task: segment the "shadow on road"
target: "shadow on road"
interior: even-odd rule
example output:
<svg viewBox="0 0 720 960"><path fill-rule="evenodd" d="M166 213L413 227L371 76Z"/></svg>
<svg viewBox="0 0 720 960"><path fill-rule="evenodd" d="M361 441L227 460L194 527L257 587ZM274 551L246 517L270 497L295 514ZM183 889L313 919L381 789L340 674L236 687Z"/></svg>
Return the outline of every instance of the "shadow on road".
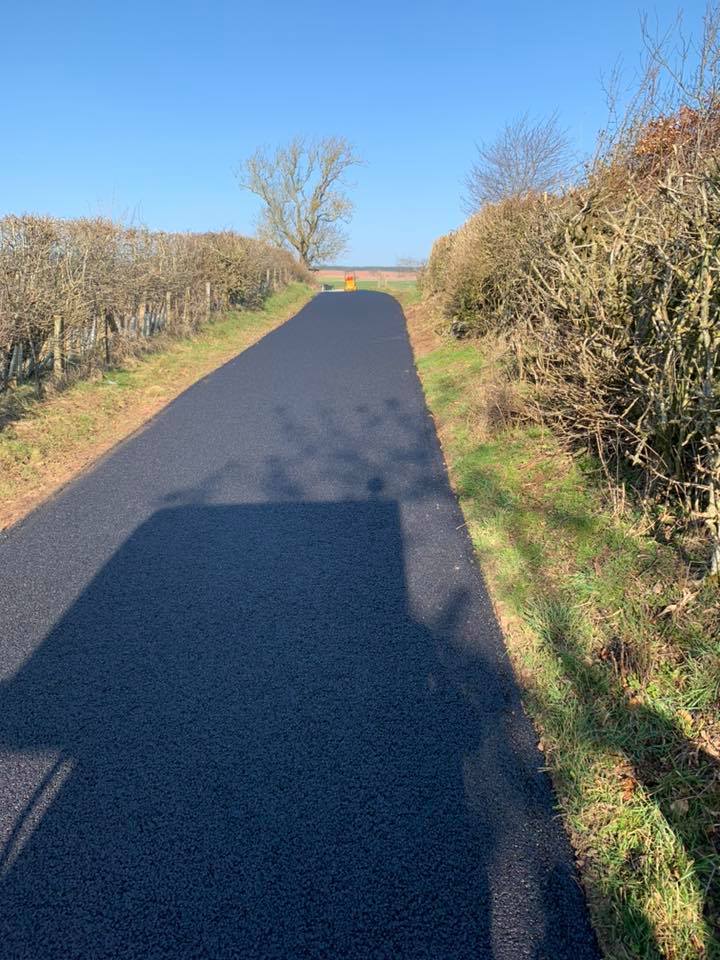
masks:
<svg viewBox="0 0 720 960"><path fill-rule="evenodd" d="M572 875L561 863L517 886L523 850L512 850L519 823L546 816L548 799L532 753L522 753L482 661L462 670L462 689L452 679L451 609L435 636L408 616L398 509L390 500L232 506L180 506L159 511L122 546L18 672L0 687L0 747L13 824L1 851L0 940L4 957L201 957L460 958L569 957L568 927L582 908Z"/></svg>

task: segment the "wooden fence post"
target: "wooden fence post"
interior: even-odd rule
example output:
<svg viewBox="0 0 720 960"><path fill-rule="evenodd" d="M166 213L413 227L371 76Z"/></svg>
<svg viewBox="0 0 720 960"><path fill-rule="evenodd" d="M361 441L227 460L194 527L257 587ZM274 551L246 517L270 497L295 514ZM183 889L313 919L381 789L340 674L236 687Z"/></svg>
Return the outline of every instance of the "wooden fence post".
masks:
<svg viewBox="0 0 720 960"><path fill-rule="evenodd" d="M18 382L20 377L18 359L18 353L21 349L19 341L13 346L10 358L7 380L8 382L14 379Z"/></svg>
<svg viewBox="0 0 720 960"><path fill-rule="evenodd" d="M189 327L189 307L191 292L190 287L186 287L184 292L183 311L183 327L186 331Z"/></svg>
<svg viewBox="0 0 720 960"><path fill-rule="evenodd" d="M18 341L16 349L15 370L15 379L18 384L21 383L23 376L23 367L24 363L23 352L23 346L22 341Z"/></svg>
<svg viewBox="0 0 720 960"><path fill-rule="evenodd" d="M206 321L209 321L211 313L211 285L210 281L206 281Z"/></svg>
<svg viewBox="0 0 720 960"><path fill-rule="evenodd" d="M53 349L53 376L55 380L62 379L64 373L64 331L63 318L59 315L54 315L54 322Z"/></svg>
<svg viewBox="0 0 720 960"><path fill-rule="evenodd" d="M104 342L105 364L109 367L111 358L110 345L110 335L108 314L107 310L103 309L102 314L104 326Z"/></svg>

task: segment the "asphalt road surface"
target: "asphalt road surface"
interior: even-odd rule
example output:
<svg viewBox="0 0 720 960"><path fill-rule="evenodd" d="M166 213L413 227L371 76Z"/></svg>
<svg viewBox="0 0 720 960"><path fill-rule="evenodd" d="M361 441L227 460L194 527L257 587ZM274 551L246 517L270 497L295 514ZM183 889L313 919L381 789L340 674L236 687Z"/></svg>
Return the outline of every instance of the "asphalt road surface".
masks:
<svg viewBox="0 0 720 960"><path fill-rule="evenodd" d="M386 294L321 294L287 324L180 396L146 428L16 528L0 544L0 957L8 958L339 958L438 960L584 960L597 957L570 851L486 594L477 570L414 369L401 309Z"/></svg>

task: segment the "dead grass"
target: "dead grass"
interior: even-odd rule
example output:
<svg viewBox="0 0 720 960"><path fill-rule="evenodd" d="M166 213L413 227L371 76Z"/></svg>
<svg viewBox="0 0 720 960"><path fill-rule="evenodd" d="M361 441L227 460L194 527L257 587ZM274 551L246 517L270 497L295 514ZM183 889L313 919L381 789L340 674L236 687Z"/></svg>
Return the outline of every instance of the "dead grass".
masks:
<svg viewBox="0 0 720 960"><path fill-rule="evenodd" d="M427 308L427 304L415 304L405 308L405 313L409 328L412 332L412 344L416 358L423 357L441 345L442 337L437 328L437 319L434 313Z"/></svg>

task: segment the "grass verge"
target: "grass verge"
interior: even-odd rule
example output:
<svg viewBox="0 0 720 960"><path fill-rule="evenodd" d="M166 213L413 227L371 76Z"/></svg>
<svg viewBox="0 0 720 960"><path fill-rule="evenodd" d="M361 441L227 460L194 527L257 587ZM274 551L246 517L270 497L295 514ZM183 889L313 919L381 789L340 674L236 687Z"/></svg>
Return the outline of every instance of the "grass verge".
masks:
<svg viewBox="0 0 720 960"><path fill-rule="evenodd" d="M251 345L296 313L315 292L311 287L296 282L271 297L260 311L233 311L214 320L193 338L164 340L155 351L105 371L101 376L77 382L38 401L31 386L23 387L0 396L0 516L0 530L17 521L48 496L81 472L92 462L147 421L186 388Z"/></svg>
<svg viewBox="0 0 720 960"><path fill-rule="evenodd" d="M531 423L518 426L498 385L497 366L476 343L443 340L436 332L425 305L408 310L408 325L427 402L437 424L451 476L506 637L508 647L554 781L561 810L575 848L593 919L606 956L615 960L713 960L720 957L720 603L716 585L694 581L679 551L648 536L631 510L614 510L592 461L569 456L550 433Z"/></svg>

